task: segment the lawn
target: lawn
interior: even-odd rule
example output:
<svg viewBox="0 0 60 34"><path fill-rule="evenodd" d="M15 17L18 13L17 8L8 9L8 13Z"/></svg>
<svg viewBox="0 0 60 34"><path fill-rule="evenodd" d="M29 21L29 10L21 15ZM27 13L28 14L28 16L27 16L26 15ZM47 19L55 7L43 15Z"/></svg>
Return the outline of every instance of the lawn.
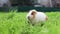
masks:
<svg viewBox="0 0 60 34"><path fill-rule="evenodd" d="M27 12L9 12L5 13L7 12L3 13L5 12L0 12L0 34L60 34L60 12L46 12L47 17L48 15L48 20L46 21L44 26L42 27L39 25L37 25L33 26L28 24L26 18L26 16Z"/></svg>

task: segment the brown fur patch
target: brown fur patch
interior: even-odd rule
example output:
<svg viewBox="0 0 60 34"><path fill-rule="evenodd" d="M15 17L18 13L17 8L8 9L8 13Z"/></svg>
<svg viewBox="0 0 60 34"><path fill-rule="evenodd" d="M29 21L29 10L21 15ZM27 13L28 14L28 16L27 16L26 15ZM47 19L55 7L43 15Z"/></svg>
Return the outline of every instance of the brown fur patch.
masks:
<svg viewBox="0 0 60 34"><path fill-rule="evenodd" d="M33 10L31 14L33 17L32 18L34 19L36 14L35 10L34 12Z"/></svg>
<svg viewBox="0 0 60 34"><path fill-rule="evenodd" d="M48 17L46 17L46 20L48 20Z"/></svg>

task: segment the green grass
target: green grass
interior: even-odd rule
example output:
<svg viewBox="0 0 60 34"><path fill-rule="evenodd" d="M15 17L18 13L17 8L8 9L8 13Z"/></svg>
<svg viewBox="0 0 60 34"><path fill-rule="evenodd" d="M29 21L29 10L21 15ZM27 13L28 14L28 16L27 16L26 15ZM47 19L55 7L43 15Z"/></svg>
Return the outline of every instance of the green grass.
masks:
<svg viewBox="0 0 60 34"><path fill-rule="evenodd" d="M26 16L27 12L25 12L13 13L12 12L6 13L0 12L0 34L60 34L60 12L46 12L46 15L48 15L48 20L46 21L44 26L42 27L39 25L37 25L33 26L28 24L26 18Z"/></svg>

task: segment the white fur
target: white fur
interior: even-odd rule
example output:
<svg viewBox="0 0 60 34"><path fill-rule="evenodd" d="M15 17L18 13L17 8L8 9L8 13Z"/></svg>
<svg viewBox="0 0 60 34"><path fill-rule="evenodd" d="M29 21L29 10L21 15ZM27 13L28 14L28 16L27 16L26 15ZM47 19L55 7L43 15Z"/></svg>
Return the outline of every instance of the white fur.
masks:
<svg viewBox="0 0 60 34"><path fill-rule="evenodd" d="M29 21L34 24L35 23L43 22L46 21L46 18L47 18L46 14L42 12L38 12L36 10L30 10L29 13L27 14L27 19L28 19L28 21ZM31 15L32 11L35 11L37 13L35 14L35 18L34 19L31 19L33 16ZM28 19L28 17L30 18ZM30 20L29 19L30 19Z"/></svg>

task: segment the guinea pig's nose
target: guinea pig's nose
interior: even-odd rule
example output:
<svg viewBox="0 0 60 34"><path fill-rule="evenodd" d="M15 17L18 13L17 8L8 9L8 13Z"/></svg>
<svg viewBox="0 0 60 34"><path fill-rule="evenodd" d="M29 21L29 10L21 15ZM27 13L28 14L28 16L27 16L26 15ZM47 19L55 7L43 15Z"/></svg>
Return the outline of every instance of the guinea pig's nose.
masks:
<svg viewBox="0 0 60 34"><path fill-rule="evenodd" d="M30 17L31 16L28 16L28 20Z"/></svg>

